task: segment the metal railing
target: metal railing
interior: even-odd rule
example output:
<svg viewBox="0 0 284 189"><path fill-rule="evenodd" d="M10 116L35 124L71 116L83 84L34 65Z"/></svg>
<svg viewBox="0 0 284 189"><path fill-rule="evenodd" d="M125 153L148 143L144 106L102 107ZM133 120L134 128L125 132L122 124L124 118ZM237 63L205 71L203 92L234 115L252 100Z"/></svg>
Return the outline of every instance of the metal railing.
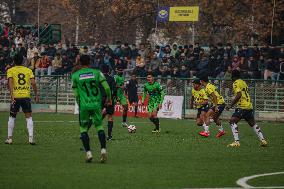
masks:
<svg viewBox="0 0 284 189"><path fill-rule="evenodd" d="M58 112L58 107L64 105L70 106L74 106L75 102L75 99L72 92L72 85L71 80L69 75L65 76L50 76L36 77L36 80L40 96L40 104L44 106L48 105L53 107L52 111ZM249 87L249 91L253 104L254 109L257 111L280 112L284 112L284 81L278 81L275 83L271 81L257 80L248 80L247 83ZM191 95L192 83L192 79L161 78L156 78L161 84L165 91L167 95L180 96L184 96L184 115L189 106ZM215 79L210 81L216 85L220 93L224 97L226 104L230 103L233 97L232 86L232 81L219 79ZM10 97L9 92L7 86L7 81L2 78L0 85L0 103L10 103ZM138 81L139 84L138 93L142 94L143 86L147 80L144 78L139 78ZM41 111L46 111L43 107Z"/></svg>

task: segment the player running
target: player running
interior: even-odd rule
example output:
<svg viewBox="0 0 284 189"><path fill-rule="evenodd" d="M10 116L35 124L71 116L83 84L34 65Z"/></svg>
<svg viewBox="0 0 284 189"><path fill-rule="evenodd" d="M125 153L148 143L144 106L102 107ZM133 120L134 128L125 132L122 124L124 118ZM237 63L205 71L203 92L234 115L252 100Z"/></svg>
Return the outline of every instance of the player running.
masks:
<svg viewBox="0 0 284 189"><path fill-rule="evenodd" d="M12 136L15 123L16 116L19 111L20 106L25 115L29 138L28 140L31 145L35 145L34 136L34 127L32 117L31 97L30 96L30 88L31 84L35 95L35 102L39 101L36 83L32 70L26 67L22 66L23 58L20 54L16 54L13 59L15 66L7 70L8 85L10 93L11 99L10 114L8 124L8 138L6 139L5 144L12 144Z"/></svg>
<svg viewBox="0 0 284 189"><path fill-rule="evenodd" d="M204 130L199 133L202 136L204 136L204 132L207 133L209 132L209 128L208 125L205 124L206 117L206 113L207 113L209 108L208 101L208 97L205 91L202 87L201 83L199 79L195 79L193 82L192 95L191 99L190 108L193 109L194 105L194 103L198 111L196 121L197 126L203 126Z"/></svg>
<svg viewBox="0 0 284 189"><path fill-rule="evenodd" d="M217 135L215 136L218 138L226 134L224 130L221 122L219 118L225 108L225 103L224 99L219 93L214 85L209 82L208 77L209 76L205 76L200 79L202 86L203 86L206 93L213 105L208 111L206 114L205 124L208 126L210 126L210 118L212 117L217 126L219 131ZM209 133L205 132L201 133L201 135L207 137L211 134L208 132Z"/></svg>
<svg viewBox="0 0 284 189"><path fill-rule="evenodd" d="M250 96L248 91L248 87L245 81L242 80L240 76L240 72L237 70L233 70L232 73L233 87L233 91L235 95L234 99L229 106L226 107L226 110L228 110L234 106L236 104L238 105L237 106L230 120L231 129L233 134L234 139L235 141L227 146L232 147L240 147L239 137L238 132L238 128L237 124L241 119L245 119L247 123L251 126L257 135L260 140L261 144L259 144L263 147L267 146L267 141L266 141L260 128L256 123L254 118L254 114Z"/></svg>
<svg viewBox="0 0 284 189"><path fill-rule="evenodd" d="M139 117L137 116L138 108L138 84L136 75L133 73L130 80L126 82L126 91L125 89L127 96L128 94L128 100L130 105L134 105L135 109L135 117Z"/></svg>
<svg viewBox="0 0 284 189"><path fill-rule="evenodd" d="M124 94L124 85L123 68L118 66L116 72L118 73L114 76L117 88L117 100L123 108L123 116L122 114L123 120L122 125L123 127L127 127L129 125L126 123L127 117L128 105L127 100Z"/></svg>
<svg viewBox="0 0 284 189"><path fill-rule="evenodd" d="M91 162L93 157L90 149L88 131L90 121L94 124L97 131L101 147L101 156L100 160L103 164L106 160L106 142L105 133L102 124L102 110L101 106L102 102L102 96L99 87L101 84L104 89L107 97L107 101L108 105L112 105L110 88L103 74L99 70L95 69L89 68L90 62L90 57L87 55L82 55L80 58L81 67L82 68L72 74L72 80L73 84L72 86L73 90L76 100L79 105L79 119L81 138L84 148L86 152L86 162Z"/></svg>
<svg viewBox="0 0 284 189"><path fill-rule="evenodd" d="M151 132L154 133L160 133L161 129L160 128L160 124L159 119L157 116L158 110L161 109L163 100L165 95L164 90L163 90L158 82L154 81L154 78L152 74L150 73L148 73L147 77L147 81L148 81L144 86L142 101L142 106L148 93L149 95L148 106L149 118L151 122L155 125L155 129Z"/></svg>
<svg viewBox="0 0 284 189"><path fill-rule="evenodd" d="M101 89L103 100L103 119L106 115L108 118L108 125L107 123L108 129L108 135L107 140L111 140L114 138L112 138L113 120L114 108L115 104L114 99L116 97L117 93L116 85L114 77L111 76L109 66L105 65L103 66L102 67L102 71L110 88L111 92L112 100L112 105L108 105L105 103L107 98L107 96L104 90L105 89Z"/></svg>

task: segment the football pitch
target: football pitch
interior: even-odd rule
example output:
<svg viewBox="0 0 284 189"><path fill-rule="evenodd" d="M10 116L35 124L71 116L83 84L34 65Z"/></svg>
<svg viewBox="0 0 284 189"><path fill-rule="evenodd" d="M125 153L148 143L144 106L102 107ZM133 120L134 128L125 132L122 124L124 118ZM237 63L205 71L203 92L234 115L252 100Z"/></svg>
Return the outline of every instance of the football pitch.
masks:
<svg viewBox="0 0 284 189"><path fill-rule="evenodd" d="M202 128L195 126L194 120L179 120L161 119L162 132L158 134L151 134L153 127L148 119L134 118L129 119L137 128L137 132L132 134L128 133L127 129L121 127L121 118L115 118L113 136L115 140L107 142L108 158L107 163L103 164L99 163L99 142L94 127L90 131L91 148L94 158L92 163L85 163L85 153L80 150L82 146L79 136L78 116L70 114L36 113L33 116L35 127L36 146L32 146L28 144L26 125L23 114L19 114L16 123L12 145L4 145L7 133L8 112L0 112L0 189L14 188L25 189L58 188L62 189L79 188L99 188L106 189L111 188L142 189L201 188L242 188L236 183L240 178L242 183L246 183L241 178L269 173L284 172L284 123L260 122L259 123L270 146L264 148L259 146L259 142L253 130L242 121L239 125L241 148L228 148L227 146L233 139L229 125L227 121L222 121L227 134L221 138L216 139L217 129L213 123L210 129L212 135L208 138L203 138L197 134ZM269 174L247 180L246 184L256 187L284 188L284 174Z"/></svg>

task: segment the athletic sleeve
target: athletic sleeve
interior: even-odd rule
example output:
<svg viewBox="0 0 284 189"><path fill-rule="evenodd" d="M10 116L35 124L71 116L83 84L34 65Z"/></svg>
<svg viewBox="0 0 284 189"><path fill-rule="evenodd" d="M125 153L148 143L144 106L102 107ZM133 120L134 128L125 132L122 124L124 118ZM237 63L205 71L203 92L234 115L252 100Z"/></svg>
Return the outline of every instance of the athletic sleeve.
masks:
<svg viewBox="0 0 284 189"><path fill-rule="evenodd" d="M106 79L102 72L99 72L99 82L102 83L104 81L106 81Z"/></svg>
<svg viewBox="0 0 284 189"><path fill-rule="evenodd" d="M78 95L78 90L77 81L75 75L72 75L72 87L74 95L78 103L79 93Z"/></svg>
<svg viewBox="0 0 284 189"><path fill-rule="evenodd" d="M32 71L33 70L29 70L29 73L30 79L34 79L35 77Z"/></svg>
<svg viewBox="0 0 284 189"><path fill-rule="evenodd" d="M201 89L200 92L203 96L203 99L208 100L208 97L205 91L206 90Z"/></svg>
<svg viewBox="0 0 284 189"><path fill-rule="evenodd" d="M102 80L101 84L103 87L105 91L106 95L108 99L111 99L111 91L109 86L106 80Z"/></svg>
<svg viewBox="0 0 284 189"><path fill-rule="evenodd" d="M14 77L13 76L13 73L11 69L8 69L7 72L7 79L10 78Z"/></svg>
<svg viewBox="0 0 284 189"><path fill-rule="evenodd" d="M206 87L206 91L210 96L215 90L215 89L213 85L209 85L209 83Z"/></svg>
<svg viewBox="0 0 284 189"><path fill-rule="evenodd" d="M237 93L242 91L242 90L238 82L234 82L233 86L233 90L234 94L238 94Z"/></svg>

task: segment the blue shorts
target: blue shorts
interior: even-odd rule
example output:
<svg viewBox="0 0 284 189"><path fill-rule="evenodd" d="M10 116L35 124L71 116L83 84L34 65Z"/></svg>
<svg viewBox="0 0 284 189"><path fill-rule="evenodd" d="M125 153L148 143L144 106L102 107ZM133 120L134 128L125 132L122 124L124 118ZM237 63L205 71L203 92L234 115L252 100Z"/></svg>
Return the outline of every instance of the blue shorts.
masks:
<svg viewBox="0 0 284 189"><path fill-rule="evenodd" d="M219 104L221 105L217 105L218 111L215 115L215 118L221 117L220 116L225 108L225 104ZM214 106L210 108L213 109L211 110L215 111Z"/></svg>
<svg viewBox="0 0 284 189"><path fill-rule="evenodd" d="M252 109L247 109L249 110L238 108L236 108L234 113L233 113L232 117L238 117L240 119L245 119L247 121L254 119L254 110Z"/></svg>
<svg viewBox="0 0 284 189"><path fill-rule="evenodd" d="M10 113L15 114L17 114L19 111L21 106L23 112L26 113L31 113L32 111L31 103L31 99L29 98L15 98L15 102L11 104L10 109Z"/></svg>
<svg viewBox="0 0 284 189"><path fill-rule="evenodd" d="M209 105L207 104L205 105L201 106L203 107L198 108L197 118L199 118L202 112L208 112L209 108Z"/></svg>

